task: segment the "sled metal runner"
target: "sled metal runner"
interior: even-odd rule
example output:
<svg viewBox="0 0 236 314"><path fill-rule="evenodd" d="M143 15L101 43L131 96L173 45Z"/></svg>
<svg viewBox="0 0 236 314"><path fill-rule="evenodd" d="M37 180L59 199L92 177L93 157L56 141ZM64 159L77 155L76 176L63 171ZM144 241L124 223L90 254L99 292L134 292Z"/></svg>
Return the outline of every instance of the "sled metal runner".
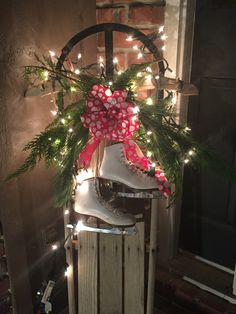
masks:
<svg viewBox="0 0 236 314"><path fill-rule="evenodd" d="M84 232L82 231L89 232L104 234L123 235L133 235L137 233L137 230L135 226L126 227L122 227L114 226L111 228L92 227L80 220L81 221L78 221L77 225L73 225L69 224L68 223L67 228L72 229L77 233Z"/></svg>
<svg viewBox="0 0 236 314"><path fill-rule="evenodd" d="M149 199L156 199L160 198L160 194L159 191L155 191L153 192L138 192L134 193L130 192L118 192L115 194L119 197L132 198Z"/></svg>

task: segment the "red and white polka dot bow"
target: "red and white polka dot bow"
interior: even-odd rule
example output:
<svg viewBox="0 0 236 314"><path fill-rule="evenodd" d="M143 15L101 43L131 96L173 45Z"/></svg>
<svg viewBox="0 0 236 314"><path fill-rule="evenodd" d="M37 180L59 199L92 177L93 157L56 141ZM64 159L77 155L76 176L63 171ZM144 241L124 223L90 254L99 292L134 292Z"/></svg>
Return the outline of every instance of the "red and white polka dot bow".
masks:
<svg viewBox="0 0 236 314"><path fill-rule="evenodd" d="M81 116L82 123L85 127L89 128L90 132L96 139L101 137L116 141L122 141L128 137L132 137L135 132L139 129L140 124L138 119L136 115L137 111L137 108L134 103L126 101L127 91L117 90L112 93L110 89L105 87L101 85L94 85L89 93L89 98L87 102L87 110L85 114Z"/></svg>

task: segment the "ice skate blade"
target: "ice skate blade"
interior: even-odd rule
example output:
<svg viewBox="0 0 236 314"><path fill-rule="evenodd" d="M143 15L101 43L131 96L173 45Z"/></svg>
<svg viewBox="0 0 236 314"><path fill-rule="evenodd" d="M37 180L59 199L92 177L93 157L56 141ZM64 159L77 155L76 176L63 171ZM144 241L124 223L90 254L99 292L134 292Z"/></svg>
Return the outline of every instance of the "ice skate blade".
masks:
<svg viewBox="0 0 236 314"><path fill-rule="evenodd" d="M151 193L147 192L127 193L129 192L116 192L116 195L120 197L133 198L151 199L157 199L161 197L160 193L158 192L160 191L155 191Z"/></svg>
<svg viewBox="0 0 236 314"><path fill-rule="evenodd" d="M134 190L143 191L151 191L156 192L154 191L159 191L158 188L159 187L148 187L150 188L141 187L143 188L135 186L126 182L122 180L119 181L119 180L112 177L104 176L100 176L99 179L101 179L113 182L119 185L124 186L127 188ZM146 193L148 192L143 192ZM142 193L141 191L140 193Z"/></svg>
<svg viewBox="0 0 236 314"><path fill-rule="evenodd" d="M75 227L75 231L78 232L84 232L82 231L90 232L106 234L123 235L133 235L137 233L137 230L135 226L127 227L121 227L103 228L91 227L85 224L81 221L79 221Z"/></svg>

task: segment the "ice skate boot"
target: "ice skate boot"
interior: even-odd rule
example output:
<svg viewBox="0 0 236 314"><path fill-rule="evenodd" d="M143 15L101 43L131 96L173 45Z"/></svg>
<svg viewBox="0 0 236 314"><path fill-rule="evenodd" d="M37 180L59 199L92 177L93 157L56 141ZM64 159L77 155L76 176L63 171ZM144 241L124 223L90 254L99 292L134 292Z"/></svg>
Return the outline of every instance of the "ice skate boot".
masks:
<svg viewBox="0 0 236 314"><path fill-rule="evenodd" d="M133 189L142 190L158 190L158 186L156 181L154 177L149 176L141 170L134 165L131 165L125 156L123 151L124 147L123 143L120 143L105 147L104 151L104 155L100 169L100 177L109 180L121 183Z"/></svg>
<svg viewBox="0 0 236 314"><path fill-rule="evenodd" d="M113 207L103 200L100 193L98 180L94 178L89 178L91 179L84 180L78 187L76 191L75 198L75 204L74 209L77 213L88 216L95 217L101 220L106 223L115 227L108 232L103 233L127 234L121 229L134 226L136 222L134 216L124 213L120 210ZM97 228L87 227L85 230L89 231L100 232ZM128 232L132 232L135 230L132 228ZM88 230L90 229L95 229L97 230Z"/></svg>

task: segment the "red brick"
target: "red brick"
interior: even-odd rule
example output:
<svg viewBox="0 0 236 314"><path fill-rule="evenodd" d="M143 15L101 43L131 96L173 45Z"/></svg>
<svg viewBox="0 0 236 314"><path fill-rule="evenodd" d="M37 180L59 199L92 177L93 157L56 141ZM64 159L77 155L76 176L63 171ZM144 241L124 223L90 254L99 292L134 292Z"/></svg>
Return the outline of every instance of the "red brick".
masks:
<svg viewBox="0 0 236 314"><path fill-rule="evenodd" d="M103 23L125 23L126 21L126 11L125 13L126 8L100 8L96 10L97 18L97 22L98 24Z"/></svg>
<svg viewBox="0 0 236 314"><path fill-rule="evenodd" d="M128 22L131 24L163 24L164 18L164 7L155 6L147 5L144 5L140 6L134 6L130 8L128 16L129 18Z"/></svg>
<svg viewBox="0 0 236 314"><path fill-rule="evenodd" d="M97 9L97 22L98 24L103 23L112 23L113 21L113 9L111 8L104 8L102 9Z"/></svg>
<svg viewBox="0 0 236 314"><path fill-rule="evenodd" d="M97 46L100 47L104 47L105 45L104 33L102 32L101 32L97 34Z"/></svg>
<svg viewBox="0 0 236 314"><path fill-rule="evenodd" d="M113 11L113 21L116 23L123 23L123 24L127 22L126 19L126 8L115 8Z"/></svg>

